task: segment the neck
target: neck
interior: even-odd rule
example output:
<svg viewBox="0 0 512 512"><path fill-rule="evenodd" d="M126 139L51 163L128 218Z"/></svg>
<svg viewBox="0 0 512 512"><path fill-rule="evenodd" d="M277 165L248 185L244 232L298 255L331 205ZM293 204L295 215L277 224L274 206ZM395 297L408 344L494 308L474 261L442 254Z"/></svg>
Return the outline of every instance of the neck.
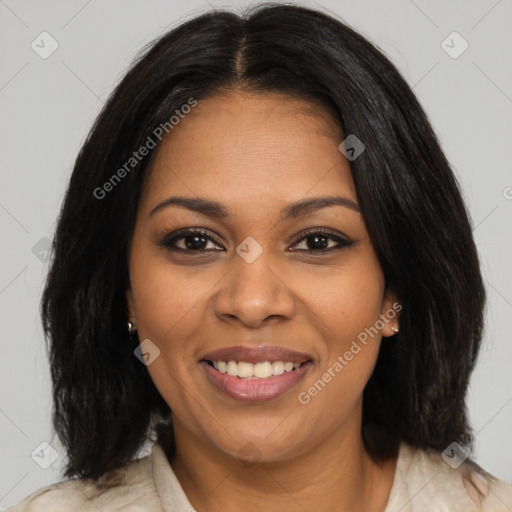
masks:
<svg viewBox="0 0 512 512"><path fill-rule="evenodd" d="M260 461L253 463L239 460L220 451L214 446L206 444L195 436L178 421L174 419L176 454L170 463L190 502L198 512L230 512L235 510L276 512L285 509L290 511L317 510L334 510L338 512L382 512L386 506L394 476L396 460L391 460L381 465L374 463L366 452L360 433L360 421L339 429L299 456L271 462Z"/></svg>

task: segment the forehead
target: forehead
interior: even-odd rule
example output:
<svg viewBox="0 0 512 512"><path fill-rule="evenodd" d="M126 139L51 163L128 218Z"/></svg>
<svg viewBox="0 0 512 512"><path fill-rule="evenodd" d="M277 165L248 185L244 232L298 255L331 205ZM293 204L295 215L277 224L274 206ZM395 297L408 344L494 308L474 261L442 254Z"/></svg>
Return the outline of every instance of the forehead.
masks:
<svg viewBox="0 0 512 512"><path fill-rule="evenodd" d="M339 193L357 200L348 162L338 148L344 136L337 122L324 106L297 98L276 94L231 93L198 101L197 106L184 116L162 142L154 159L141 201L141 207L147 210L170 195L205 196L230 204L248 202L259 207L266 205L270 207L277 202L290 202L308 195L332 194Z"/></svg>

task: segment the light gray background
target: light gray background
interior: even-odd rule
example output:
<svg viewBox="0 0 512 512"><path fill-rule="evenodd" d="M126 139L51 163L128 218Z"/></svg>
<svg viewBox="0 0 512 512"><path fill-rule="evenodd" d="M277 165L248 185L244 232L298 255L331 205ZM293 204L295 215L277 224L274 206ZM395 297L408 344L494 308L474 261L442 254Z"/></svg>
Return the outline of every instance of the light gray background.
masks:
<svg viewBox="0 0 512 512"><path fill-rule="evenodd" d="M207 9L210 5L230 7L245 3L197 0L103 1L99 0L43 1L0 0L0 108L1 179L0 196L1 257L0 278L0 326L2 341L0 404L1 455L0 460L0 509L16 503L32 491L59 479L64 453L50 426L51 393L48 366L38 314L40 296L47 267L31 250L43 237L52 238L56 219L75 156L103 102L142 46L184 19ZM512 157L512 4L511 0L448 1L402 0L326 0L321 3L296 2L314 7L324 6L375 42L401 70L424 106L461 183L471 214L489 296L485 339L478 366L472 378L468 405L476 436L476 460L487 470L506 481L512 482L512 347L509 321L512 315L512 268L509 261L512 247L512 175L510 168ZM60 456L50 468L42 469L31 457L31 453L42 441L49 441ZM42 59L30 46L43 30L49 32L60 46L48 59ZM448 55L440 44L455 30L470 44L467 50L456 59ZM461 40L450 38L446 42L454 53L462 48Z"/></svg>

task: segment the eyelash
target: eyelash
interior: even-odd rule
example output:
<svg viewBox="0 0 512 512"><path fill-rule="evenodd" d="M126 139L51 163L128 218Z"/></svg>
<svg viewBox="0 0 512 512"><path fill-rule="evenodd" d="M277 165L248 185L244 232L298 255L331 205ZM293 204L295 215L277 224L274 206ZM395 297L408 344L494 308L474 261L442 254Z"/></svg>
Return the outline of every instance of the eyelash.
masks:
<svg viewBox="0 0 512 512"><path fill-rule="evenodd" d="M323 235L323 237L328 238L337 242L338 246L325 249L314 250L312 249L295 249L294 252L307 252L316 255L322 255L330 253L333 251L349 247L355 243L347 238L344 238L331 231L324 228L317 228L311 230L303 231L298 235L296 241L291 245L296 245L300 242L316 235ZM179 248L174 245L177 241L190 236L199 235L217 244L222 245L220 241L211 236L208 232L202 229L185 229L177 232L164 235L158 243L158 245L165 248L169 251L187 253L202 253L211 251L211 249L205 249L191 250Z"/></svg>

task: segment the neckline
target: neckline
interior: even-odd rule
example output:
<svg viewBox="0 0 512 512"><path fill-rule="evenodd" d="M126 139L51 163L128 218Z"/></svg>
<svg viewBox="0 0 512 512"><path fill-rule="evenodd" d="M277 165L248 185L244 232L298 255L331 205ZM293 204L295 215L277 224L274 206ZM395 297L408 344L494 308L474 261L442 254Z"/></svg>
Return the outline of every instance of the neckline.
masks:
<svg viewBox="0 0 512 512"><path fill-rule="evenodd" d="M403 482L401 477L406 471L406 466L410 460L411 452L410 448L406 443L402 441L399 446L398 451L396 465L392 484L386 505L383 512L392 512L396 509L396 505L400 494L403 490Z"/></svg>
<svg viewBox="0 0 512 512"><path fill-rule="evenodd" d="M156 489L165 512L186 512L193 509L193 508L170 464L164 450L160 444L154 443L151 454L152 460L152 474ZM403 485L401 477L404 473L411 454L410 450L404 442L401 442L399 446L393 480L389 495L388 500L383 512L393 512Z"/></svg>
<svg viewBox="0 0 512 512"><path fill-rule="evenodd" d="M152 474L155 486L165 512L187 512L194 510L172 468L168 460L164 450L160 444L154 443L151 454L152 460Z"/></svg>

